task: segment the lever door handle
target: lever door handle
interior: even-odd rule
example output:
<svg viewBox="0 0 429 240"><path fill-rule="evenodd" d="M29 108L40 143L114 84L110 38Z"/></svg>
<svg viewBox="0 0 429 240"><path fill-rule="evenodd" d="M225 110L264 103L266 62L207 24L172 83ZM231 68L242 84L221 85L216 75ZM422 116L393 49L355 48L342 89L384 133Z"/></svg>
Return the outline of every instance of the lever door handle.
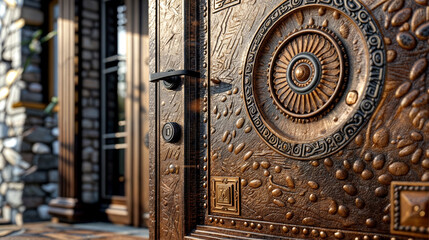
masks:
<svg viewBox="0 0 429 240"><path fill-rule="evenodd" d="M162 80L167 80L170 78L174 77L187 76L196 77L200 77L200 74L197 72L190 70L168 70L170 71L163 72L159 72L151 74L150 75L150 82L156 82Z"/></svg>
<svg viewBox="0 0 429 240"><path fill-rule="evenodd" d="M161 80L165 81L164 82L164 86L168 89L172 90L177 88L180 84L180 78L181 76L200 77L200 73L190 70L172 70L174 69L164 72L159 72L151 74L150 75L150 82L157 82Z"/></svg>

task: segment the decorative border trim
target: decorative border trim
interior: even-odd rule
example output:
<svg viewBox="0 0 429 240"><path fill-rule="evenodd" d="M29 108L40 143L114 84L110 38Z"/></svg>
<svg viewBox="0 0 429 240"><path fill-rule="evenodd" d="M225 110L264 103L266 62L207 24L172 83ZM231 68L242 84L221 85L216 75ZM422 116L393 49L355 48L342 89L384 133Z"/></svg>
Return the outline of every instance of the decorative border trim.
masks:
<svg viewBox="0 0 429 240"><path fill-rule="evenodd" d="M322 158L333 154L342 148L357 135L374 112L381 97L382 90L384 83L386 68L386 59L383 38L379 30L376 22L365 7L356 0L345 1L319 0L296 0L285 2L272 11L259 28L251 44L245 61L243 79L243 95L245 102L247 113L253 125L262 139L272 148L281 154L294 159L306 160ZM258 56L260 45L264 40L266 35L277 22L281 20L283 16L299 6L318 4L337 9L345 13L352 19L361 30L366 40L370 56L369 63L369 83L357 112L338 131L327 137L313 142L305 143L294 143L286 141L274 133L265 125L263 117L256 103L253 93L254 88L253 81L254 68L255 62Z"/></svg>
<svg viewBox="0 0 429 240"><path fill-rule="evenodd" d="M215 13L233 6L237 5L241 3L241 0L215 0L214 3L214 10L213 12Z"/></svg>
<svg viewBox="0 0 429 240"><path fill-rule="evenodd" d="M228 230L233 231L241 231L246 237L251 238L260 239L261 234L262 235L269 238L278 239L369 239L373 240L404 239L391 234L368 232L361 232L348 230L332 229L314 226L306 226L265 221L260 221L252 219L245 219L234 217L215 215L208 215L208 226L216 227L220 227L222 232L228 234Z"/></svg>
<svg viewBox="0 0 429 240"><path fill-rule="evenodd" d="M201 76L200 95L202 98L203 103L201 105L201 120L202 137L201 142L203 149L200 153L203 161L200 161L200 166L201 180L203 189L201 190L202 204L205 219L209 213L209 195L210 183L209 178L210 148L209 150L210 142L210 116L209 112L210 106L210 86L209 82L210 76L210 58L209 54L210 50L210 43L209 39L210 31L210 24L211 4L211 0L201 0L199 3L199 7L201 12L200 19L201 22L200 27L200 52L201 58L199 67Z"/></svg>

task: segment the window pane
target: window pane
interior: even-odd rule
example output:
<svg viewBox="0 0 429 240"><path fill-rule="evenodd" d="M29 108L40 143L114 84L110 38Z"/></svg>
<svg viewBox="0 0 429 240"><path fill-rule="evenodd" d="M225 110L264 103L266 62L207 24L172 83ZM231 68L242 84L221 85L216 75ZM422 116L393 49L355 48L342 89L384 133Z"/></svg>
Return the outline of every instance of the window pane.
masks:
<svg viewBox="0 0 429 240"><path fill-rule="evenodd" d="M105 150L105 195L110 196L125 196L125 175L124 177L125 171L125 149L112 149L110 150Z"/></svg>
<svg viewBox="0 0 429 240"><path fill-rule="evenodd" d="M105 88L106 92L105 97L105 116L106 114L105 122L106 126L105 133L112 133L121 132L125 131L125 124L122 123L125 121L125 84L125 73L121 74L119 72L113 72L106 74L105 81Z"/></svg>
<svg viewBox="0 0 429 240"><path fill-rule="evenodd" d="M106 36L106 43L105 48L106 58L118 55L125 56L126 44L125 45L126 38L126 22L127 24L126 15L126 7L123 1L108 1L105 8Z"/></svg>
<svg viewBox="0 0 429 240"><path fill-rule="evenodd" d="M118 47L117 52L118 50L118 55L123 56L125 56L126 50L126 23L127 23L125 11L126 11L126 6L124 5L122 0L122 4L117 7L117 13L118 11L117 18L117 23L118 43Z"/></svg>
<svg viewBox="0 0 429 240"><path fill-rule="evenodd" d="M125 152L126 144L125 129L126 125L125 112L126 86L126 64L125 60L126 48L126 9L124 1L109 0L104 2L103 10L104 14L103 18L102 59L103 60L102 71L103 82L102 85L102 114L103 118L102 129L102 139L101 144L103 151L102 161L104 166L102 174L104 181L104 197L108 198L111 196L125 196L124 186Z"/></svg>
<svg viewBox="0 0 429 240"><path fill-rule="evenodd" d="M105 95L105 110L105 128L104 133L108 133L125 132L125 111L126 83L125 79L126 73L126 64L125 60L126 48L126 8L123 1L107 1L105 7L105 26L106 30L105 41L104 67Z"/></svg>
<svg viewBox="0 0 429 240"><path fill-rule="evenodd" d="M123 137L116 137L114 138L109 138L105 139L105 142L106 146L111 145L120 144L124 144L125 142L125 138Z"/></svg>

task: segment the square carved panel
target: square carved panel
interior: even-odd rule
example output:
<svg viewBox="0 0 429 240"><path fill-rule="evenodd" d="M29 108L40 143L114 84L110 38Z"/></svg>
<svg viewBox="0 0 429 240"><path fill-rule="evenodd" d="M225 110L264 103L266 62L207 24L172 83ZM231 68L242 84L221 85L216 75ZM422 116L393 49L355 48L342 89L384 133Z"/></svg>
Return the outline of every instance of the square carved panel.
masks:
<svg viewBox="0 0 429 240"><path fill-rule="evenodd" d="M427 237L429 233L429 183L419 182L392 182L391 187L391 214L393 218L391 222L391 233L410 235L418 237Z"/></svg>
<svg viewBox="0 0 429 240"><path fill-rule="evenodd" d="M240 215L240 192L239 177L211 177L211 212L216 213L222 213L236 215Z"/></svg>

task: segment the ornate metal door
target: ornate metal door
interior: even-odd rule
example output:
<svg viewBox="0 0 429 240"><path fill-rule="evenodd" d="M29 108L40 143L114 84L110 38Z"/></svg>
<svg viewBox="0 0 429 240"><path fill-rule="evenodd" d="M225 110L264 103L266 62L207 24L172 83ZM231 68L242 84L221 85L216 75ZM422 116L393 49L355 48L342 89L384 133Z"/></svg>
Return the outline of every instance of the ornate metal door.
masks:
<svg viewBox="0 0 429 240"><path fill-rule="evenodd" d="M151 141L152 156L151 177L152 225L151 238L156 239L216 239L220 238L241 239L261 238L282 239L300 238L309 239L427 239L429 235L429 98L428 58L429 48L429 2L425 0L221 0L184 1L180 0L154 0L151 4L151 70L154 80L159 80L159 72L184 69L189 71L174 72L192 76L172 77L173 73L164 73L164 81L152 85L151 107L153 118ZM172 82L180 85L171 88Z"/></svg>

